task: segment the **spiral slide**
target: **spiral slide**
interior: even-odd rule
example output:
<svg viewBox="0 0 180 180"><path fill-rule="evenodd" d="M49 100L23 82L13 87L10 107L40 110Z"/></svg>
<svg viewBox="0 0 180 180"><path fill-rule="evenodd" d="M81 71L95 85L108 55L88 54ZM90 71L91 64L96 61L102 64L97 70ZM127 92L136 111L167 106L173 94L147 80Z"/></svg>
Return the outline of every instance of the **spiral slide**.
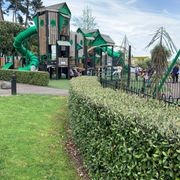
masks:
<svg viewBox="0 0 180 180"><path fill-rule="evenodd" d="M30 51L23 46L23 41L29 37L37 33L37 31L36 26L33 26L19 33L15 38L14 43L13 45L18 52L22 54L21 55L26 57L26 60L29 60L29 64L27 66L19 68L18 70L27 70L25 71L32 70L30 69L34 66L36 68L37 68L39 64L39 60L38 60L37 56L36 56Z"/></svg>

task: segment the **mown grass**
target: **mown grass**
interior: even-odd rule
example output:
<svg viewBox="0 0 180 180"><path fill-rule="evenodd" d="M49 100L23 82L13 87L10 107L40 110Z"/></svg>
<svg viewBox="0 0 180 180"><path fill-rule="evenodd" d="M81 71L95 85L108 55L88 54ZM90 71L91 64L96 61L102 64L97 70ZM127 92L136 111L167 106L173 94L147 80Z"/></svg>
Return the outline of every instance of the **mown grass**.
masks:
<svg viewBox="0 0 180 180"><path fill-rule="evenodd" d="M51 87L62 89L67 89L68 90L70 86L69 80L65 79L60 79L62 80L50 80L48 86Z"/></svg>
<svg viewBox="0 0 180 180"><path fill-rule="evenodd" d="M48 96L26 95L18 96L0 97L0 179L50 179L73 180L79 179L75 169L72 164L67 154L64 149L64 143L66 138L65 127L67 116L67 97Z"/></svg>

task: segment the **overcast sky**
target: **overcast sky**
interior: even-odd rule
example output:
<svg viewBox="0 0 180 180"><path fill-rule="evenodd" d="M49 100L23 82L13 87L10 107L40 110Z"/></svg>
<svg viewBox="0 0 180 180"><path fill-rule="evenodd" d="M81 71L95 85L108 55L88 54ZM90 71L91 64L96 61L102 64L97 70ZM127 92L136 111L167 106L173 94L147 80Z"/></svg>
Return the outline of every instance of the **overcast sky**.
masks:
<svg viewBox="0 0 180 180"><path fill-rule="evenodd" d="M101 33L110 35L117 45L121 45L125 33L133 47L133 55L146 55L150 53L150 49L145 50L145 46L149 43L152 37L155 32L159 27L163 26L172 38L178 50L180 46L180 0L66 0L67 5L71 11L72 15L77 17L82 15L82 10L87 6L92 9L92 14L96 17L96 21L99 29ZM57 0L43 0L44 5L46 6L55 4L60 3L65 1ZM75 31L77 29L71 25L71 30Z"/></svg>

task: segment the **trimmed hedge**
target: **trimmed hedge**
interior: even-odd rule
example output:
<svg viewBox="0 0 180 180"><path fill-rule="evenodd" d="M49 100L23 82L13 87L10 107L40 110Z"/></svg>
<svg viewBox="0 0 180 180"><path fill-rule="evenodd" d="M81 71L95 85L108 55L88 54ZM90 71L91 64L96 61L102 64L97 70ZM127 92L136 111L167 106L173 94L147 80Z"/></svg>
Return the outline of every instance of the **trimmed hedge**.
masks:
<svg viewBox="0 0 180 180"><path fill-rule="evenodd" d="M109 88L103 89L95 77L80 77L71 79L71 84L69 100L70 122L73 137L83 157L85 165L87 168L92 179L152 179L175 179L180 177L180 127L180 114L177 107L166 107L158 101L152 99L146 100L133 95L129 95L119 91L115 91Z"/></svg>
<svg viewBox="0 0 180 180"><path fill-rule="evenodd" d="M47 72L33 71L34 72L30 71L26 71L10 70L6 70L0 69L0 80L9 81L12 79L12 75L15 74L16 76L16 78L18 83L23 83L36 85L43 86L47 86L49 82L49 74Z"/></svg>

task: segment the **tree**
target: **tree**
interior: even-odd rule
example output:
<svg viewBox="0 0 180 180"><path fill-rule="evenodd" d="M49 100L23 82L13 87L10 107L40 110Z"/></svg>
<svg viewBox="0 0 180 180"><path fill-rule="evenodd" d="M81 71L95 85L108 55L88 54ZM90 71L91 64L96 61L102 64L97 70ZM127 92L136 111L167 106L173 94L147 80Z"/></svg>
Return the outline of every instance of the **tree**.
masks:
<svg viewBox="0 0 180 180"><path fill-rule="evenodd" d="M23 24L27 27L32 20L32 18L36 12L39 8L43 7L43 3L42 0L8 0L6 1L10 3L9 4L6 10L6 11L8 14L11 9L13 11L13 15L12 20L14 22L20 22L18 23ZM25 15L25 19L23 19L23 15ZM1 3L2 0L0 0Z"/></svg>
<svg viewBox="0 0 180 180"><path fill-rule="evenodd" d="M18 20L21 19L22 20L23 19L21 14L22 8L22 1L24 0L7 0L8 3L9 1L9 5L6 10L7 14L9 11L10 10L14 11L13 12L12 22L17 22L17 18Z"/></svg>
<svg viewBox="0 0 180 180"><path fill-rule="evenodd" d="M156 45L152 50L151 53L151 60L152 66L156 73L156 79L161 79L168 66L168 59L171 55L170 51L164 46L161 44Z"/></svg>
<svg viewBox="0 0 180 180"><path fill-rule="evenodd" d="M145 47L147 48L149 47L157 42L157 44L163 45L168 50L172 53L177 52L177 49L175 45L167 31L164 29L166 28L160 27L156 32L153 37L149 44Z"/></svg>
<svg viewBox="0 0 180 180"><path fill-rule="evenodd" d="M82 17L74 17L73 20L73 25L79 28L86 29L84 30L89 30L97 28L97 23L95 22L95 18L92 14L92 10L87 6L87 7L83 9L83 12Z"/></svg>
<svg viewBox="0 0 180 180"><path fill-rule="evenodd" d="M150 68L151 68L151 63L152 63L150 58L148 57L147 57L143 59L138 60L140 59L135 59L134 61L134 65L137 66L138 66L145 70L146 68L146 70Z"/></svg>
<svg viewBox="0 0 180 180"><path fill-rule="evenodd" d="M4 0L0 0L0 9L1 11L4 3Z"/></svg>
<svg viewBox="0 0 180 180"><path fill-rule="evenodd" d="M0 0L0 21L4 19L3 16L4 13L5 15L5 12L3 8L4 4L4 0Z"/></svg>
<svg viewBox="0 0 180 180"><path fill-rule="evenodd" d="M155 47L151 50L151 61L152 67L155 73L153 77L153 79L155 91L166 70L167 70L168 64L168 59L169 57L170 59L171 53L177 52L177 49L167 31L162 27L157 30L157 31L150 42L147 46L148 47L156 43ZM155 94L157 94L156 92Z"/></svg>
<svg viewBox="0 0 180 180"><path fill-rule="evenodd" d="M37 12L37 10L43 7L44 7L42 0L32 0L31 4L32 10L32 15L36 14L34 13Z"/></svg>
<svg viewBox="0 0 180 180"><path fill-rule="evenodd" d="M25 26L28 26L30 20L31 22L32 20L32 19L37 10L43 7L43 2L40 0L23 0L22 12L25 16Z"/></svg>
<svg viewBox="0 0 180 180"><path fill-rule="evenodd" d="M30 16L30 2L31 4L30 0L23 0L23 2L22 6L21 11L25 16L25 22L24 23L26 27L28 24L28 20L32 20Z"/></svg>
<svg viewBox="0 0 180 180"><path fill-rule="evenodd" d="M0 31L1 39L0 52L4 55L11 55L15 53L15 50L13 46L14 38L20 31L24 30L24 28L20 25L19 24L10 22L3 21L1 22L0 23L0 28L1 26Z"/></svg>

